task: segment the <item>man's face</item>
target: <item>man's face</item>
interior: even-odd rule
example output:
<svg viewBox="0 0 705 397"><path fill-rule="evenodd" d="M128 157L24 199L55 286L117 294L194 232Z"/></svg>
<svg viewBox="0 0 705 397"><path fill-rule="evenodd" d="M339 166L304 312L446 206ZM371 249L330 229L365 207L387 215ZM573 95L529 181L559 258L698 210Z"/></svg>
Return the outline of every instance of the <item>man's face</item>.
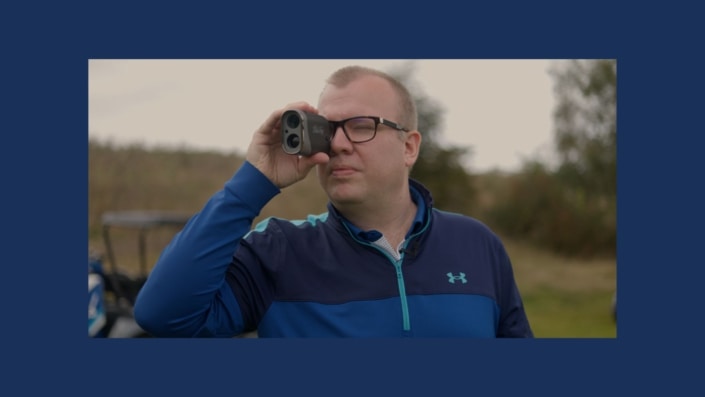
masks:
<svg viewBox="0 0 705 397"><path fill-rule="evenodd" d="M334 204L345 205L382 203L398 196L408 177L408 170L415 160L418 153L418 141L408 144L408 133L401 139L398 130L379 124L374 140L362 143L351 143L339 127L331 143L330 161L326 164L318 166L318 174L320 183ZM399 102L396 94L386 80L376 76L364 76L343 87L327 85L321 95L318 108L320 114L330 120L337 121L356 116L378 116L398 123L400 119Z"/></svg>

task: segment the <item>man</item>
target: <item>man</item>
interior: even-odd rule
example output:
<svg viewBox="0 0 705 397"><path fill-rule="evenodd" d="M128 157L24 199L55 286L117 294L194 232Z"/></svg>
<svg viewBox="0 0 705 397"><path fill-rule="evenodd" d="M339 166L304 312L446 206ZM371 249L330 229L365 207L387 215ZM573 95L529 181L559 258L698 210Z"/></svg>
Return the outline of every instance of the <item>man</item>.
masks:
<svg viewBox="0 0 705 397"><path fill-rule="evenodd" d="M256 330L259 337L533 337L507 255L500 240L485 226L471 218L434 209L429 191L408 176L417 158L421 141L413 98L401 84L384 73L355 65L337 71L329 78L321 94L317 109L302 101L273 112L254 135L241 168L167 246L138 296L134 313L139 324L154 336L193 337L230 337ZM269 200L286 187L303 179L315 165L321 185L330 199L328 212L299 222L270 218L250 230L254 219ZM307 157L286 154L281 147L280 117L286 109L297 109L324 116L333 126L329 153L316 153Z"/></svg>

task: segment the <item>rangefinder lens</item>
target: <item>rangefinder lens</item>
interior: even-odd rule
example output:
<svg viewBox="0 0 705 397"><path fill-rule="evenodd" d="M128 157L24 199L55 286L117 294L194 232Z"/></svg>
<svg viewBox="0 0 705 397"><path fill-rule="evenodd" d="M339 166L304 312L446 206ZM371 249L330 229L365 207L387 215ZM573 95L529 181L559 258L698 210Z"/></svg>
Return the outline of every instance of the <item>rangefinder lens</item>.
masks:
<svg viewBox="0 0 705 397"><path fill-rule="evenodd" d="M299 146L300 142L300 138L298 135L292 134L294 135L290 135L287 139L287 145L292 148L296 148ZM291 128L296 128L294 127L293 127Z"/></svg>
<svg viewBox="0 0 705 397"><path fill-rule="evenodd" d="M287 121L286 122L289 128L294 129L299 127L300 123L300 119L298 115L296 114L292 114L287 117Z"/></svg>

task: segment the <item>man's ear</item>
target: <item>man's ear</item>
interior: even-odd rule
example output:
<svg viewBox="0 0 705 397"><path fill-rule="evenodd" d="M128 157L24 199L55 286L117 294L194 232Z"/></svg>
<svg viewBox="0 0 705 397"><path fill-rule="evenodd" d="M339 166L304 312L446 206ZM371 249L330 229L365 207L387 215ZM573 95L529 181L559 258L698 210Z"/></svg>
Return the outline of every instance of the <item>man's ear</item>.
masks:
<svg viewBox="0 0 705 397"><path fill-rule="evenodd" d="M420 147L422 140L422 136L418 131L414 130L406 133L405 141L405 165L410 168L411 168L418 158Z"/></svg>

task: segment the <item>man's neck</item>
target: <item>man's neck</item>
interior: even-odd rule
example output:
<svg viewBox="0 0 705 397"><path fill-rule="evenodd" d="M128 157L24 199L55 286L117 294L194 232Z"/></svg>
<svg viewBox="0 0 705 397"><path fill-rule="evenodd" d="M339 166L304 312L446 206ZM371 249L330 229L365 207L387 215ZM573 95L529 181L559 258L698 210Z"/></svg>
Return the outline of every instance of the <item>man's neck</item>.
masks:
<svg viewBox="0 0 705 397"><path fill-rule="evenodd" d="M417 212L417 206L413 201L407 188L406 193L395 199L389 200L383 205L379 203L373 203L369 205L361 204L344 206L338 209L345 217L357 227L363 231L376 230L382 233L392 246L397 246L404 240L406 235L412 224Z"/></svg>

